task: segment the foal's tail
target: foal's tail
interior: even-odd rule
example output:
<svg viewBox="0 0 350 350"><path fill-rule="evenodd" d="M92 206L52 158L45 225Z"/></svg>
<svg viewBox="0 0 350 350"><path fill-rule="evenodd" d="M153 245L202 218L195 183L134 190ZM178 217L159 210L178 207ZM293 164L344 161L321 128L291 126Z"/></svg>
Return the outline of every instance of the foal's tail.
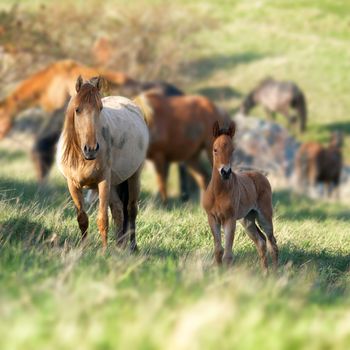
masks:
<svg viewBox="0 0 350 350"><path fill-rule="evenodd" d="M300 131L303 132L306 130L307 116L307 107L306 100L305 96L302 91L298 89L297 95L295 96L294 103L293 102L295 108L298 113L300 121Z"/></svg>
<svg viewBox="0 0 350 350"><path fill-rule="evenodd" d="M133 101L140 109L143 115L145 121L148 126L151 124L153 117L153 113L154 113L153 109L148 100L146 94L142 93L136 97Z"/></svg>

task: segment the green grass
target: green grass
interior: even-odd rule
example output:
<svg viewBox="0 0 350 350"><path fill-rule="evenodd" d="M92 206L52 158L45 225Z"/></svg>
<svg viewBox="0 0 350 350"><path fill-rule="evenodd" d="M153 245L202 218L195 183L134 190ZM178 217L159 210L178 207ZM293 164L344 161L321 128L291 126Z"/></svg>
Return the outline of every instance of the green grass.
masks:
<svg viewBox="0 0 350 350"><path fill-rule="evenodd" d="M137 225L137 235L140 251L139 255L131 255L115 247L112 224L107 254L103 255L95 221L97 216L94 210L90 211L91 224L87 247L82 250L79 244L79 235L73 207L63 180L55 170L48 185L38 190L28 157L22 151L9 151L1 148L1 158L6 164L0 179L0 347L4 349L90 348L99 349L131 348L150 349L197 349L201 348L280 349L306 348L311 349L347 349L350 344L350 306L349 281L350 244L349 227L350 215L346 207L336 204L317 202L280 190L274 192L275 219L276 233L280 249L280 266L277 273L262 278L255 248L239 226L234 245L235 260L233 269L221 270L213 265L212 242L205 216L196 201L183 205L174 199L167 209L160 206L154 195L154 179L151 169L146 167L143 177L143 191Z"/></svg>
<svg viewBox="0 0 350 350"><path fill-rule="evenodd" d="M79 232L72 205L63 178L55 171L46 186L38 189L30 160L24 151L8 141L0 145L0 307L0 349L114 349L118 348L161 349L348 349L350 345L350 214L347 207L340 204L311 200L276 188L274 192L275 229L280 251L280 266L276 274L262 277L255 249L239 225L234 243L234 268L222 270L213 265L213 244L204 212L195 200L185 205L173 198L167 208L160 206L154 194L155 181L153 172L147 167L142 176L142 196L137 224L137 236L140 252L137 256L116 249L111 225L107 252L103 256L96 224L96 212L91 210L88 243L84 251L79 245ZM310 128L304 138L325 141L332 127L350 131L348 115L350 100L348 96L350 59L349 4L344 1L321 0L247 1L181 1L179 6L191 16L204 11L216 20L214 27L203 22L202 30L194 35L203 44L184 54L191 62L183 68L191 83L183 88L191 92L202 91L232 111L238 106L244 94L266 75L295 80L305 91L309 102ZM176 196L177 180L173 173L171 177L171 195ZM35 10L38 3L25 2L24 6ZM7 0L0 6L12 4L13 0ZM254 114L263 114L259 108ZM112 8L112 1L105 6Z"/></svg>

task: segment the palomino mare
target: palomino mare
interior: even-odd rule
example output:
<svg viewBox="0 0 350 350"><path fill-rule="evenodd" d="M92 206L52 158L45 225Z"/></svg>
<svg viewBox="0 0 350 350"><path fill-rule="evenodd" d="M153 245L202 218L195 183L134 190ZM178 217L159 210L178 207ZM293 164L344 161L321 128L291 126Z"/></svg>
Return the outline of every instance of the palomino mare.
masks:
<svg viewBox="0 0 350 350"><path fill-rule="evenodd" d="M275 113L277 112L283 114L288 120L289 126L296 123L299 118L299 123L300 131L303 132L306 130L307 116L307 108L305 96L299 87L295 83L287 81L277 81L271 78L268 78L263 81L247 95L241 106L240 110L244 115L248 115L249 111L258 104L261 104L265 109L269 117L275 118ZM295 111L296 115L291 114L291 110Z"/></svg>
<svg viewBox="0 0 350 350"><path fill-rule="evenodd" d="M168 175L169 164L172 162L182 162L186 165L198 184L201 190L205 190L208 183L210 175L200 161L200 153L205 150L211 163L212 158L211 154L212 140L211 134L212 126L215 121L219 121L222 125L228 123L229 117L226 113L218 109L211 101L204 97L187 95L181 96L167 97L155 91L150 91L140 95L137 99L140 104L148 111L147 115L150 134L150 145L146 157L154 163L157 176L160 195L163 202L167 202L167 194L166 183Z"/></svg>
<svg viewBox="0 0 350 350"><path fill-rule="evenodd" d="M232 249L237 220L241 219L241 222L248 235L255 243L260 259L263 270L267 272L266 236L268 240L274 267L277 268L278 258L278 249L273 232L272 215L273 217L271 185L265 176L258 172L253 171L238 173L233 172L232 166L234 147L232 139L235 132L235 123L232 121L228 129L220 129L219 125L216 121L213 128L214 141L213 146L213 167L211 180L207 189L204 194L202 204L207 214L210 227L213 235L215 248L215 259L218 264L222 264L222 261L228 265L232 263L233 257ZM223 227L225 238L225 250L222 246L221 239L221 227Z"/></svg>
<svg viewBox="0 0 350 350"><path fill-rule="evenodd" d="M315 190L317 184L323 184L327 189L326 193L330 198L335 190L336 197L339 197L339 187L343 163L342 157L343 135L340 131L337 131L332 133L329 144L326 148L318 142L308 142L301 145L295 157L295 166L297 185L300 190L304 193L310 189Z"/></svg>
<svg viewBox="0 0 350 350"><path fill-rule="evenodd" d="M110 206L111 212L116 225L117 243L124 246L129 235L132 250L137 249L135 231L135 223L137 212L137 203L140 190L139 178L142 165L146 155L149 139L148 129L144 119L143 113L136 104L124 97L109 96L101 99L100 92L101 79L96 79L94 83L84 82L79 75L76 84L77 94L71 98L67 110L63 130L57 148L57 160L59 168L67 180L69 190L77 210L77 217L83 240L86 236L88 227L88 218L85 212L82 193L83 188L98 189L99 199L98 228L102 238L103 249L107 247L108 219L108 206Z"/></svg>

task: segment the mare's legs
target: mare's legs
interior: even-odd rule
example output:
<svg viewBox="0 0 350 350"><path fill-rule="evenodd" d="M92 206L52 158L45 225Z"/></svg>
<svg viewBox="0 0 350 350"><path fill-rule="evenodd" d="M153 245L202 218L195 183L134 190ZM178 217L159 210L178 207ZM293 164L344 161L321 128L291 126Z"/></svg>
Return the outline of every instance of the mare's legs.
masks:
<svg viewBox="0 0 350 350"><path fill-rule="evenodd" d="M154 164L156 172L158 182L158 186L160 195L163 202L164 204L167 200L167 195L166 182L169 166L169 165L161 154L157 154L153 159Z"/></svg>
<svg viewBox="0 0 350 350"><path fill-rule="evenodd" d="M219 222L217 222L213 216L209 214L208 216L208 220L214 240L214 252L216 263L220 265L222 264L222 259L224 252L224 248L222 247L221 236L221 226Z"/></svg>
<svg viewBox="0 0 350 350"><path fill-rule="evenodd" d="M225 265L231 265L233 261L233 253L232 251L235 232L236 226L236 220L231 218L230 218L225 221L223 226L225 237L225 246L223 258Z"/></svg>
<svg viewBox="0 0 350 350"><path fill-rule="evenodd" d="M245 218L241 220L241 222L246 232L250 238L251 238L255 245L260 259L261 268L266 272L268 267L267 258L266 238L265 237L257 226L255 222L256 215L252 213L249 213Z"/></svg>
<svg viewBox="0 0 350 350"><path fill-rule="evenodd" d="M201 164L199 157L199 155L196 156L186 162L192 175L200 188L202 192L206 189L209 182L209 175L206 170L203 164Z"/></svg>
<svg viewBox="0 0 350 350"><path fill-rule="evenodd" d="M258 211L257 220L258 223L263 232L265 233L268 240L269 245L269 249L272 257L273 266L276 270L278 263L278 255L279 255L276 238L274 236L274 232L272 218L273 211L271 203L271 199L270 195L266 195L265 198L260 199L260 206Z"/></svg>
<svg viewBox="0 0 350 350"><path fill-rule="evenodd" d="M140 178L141 168L137 172L128 179L128 199L127 208L128 222L127 231L130 238L130 245L131 251L137 251L138 249L136 241L136 219L138 211L138 202L140 191Z"/></svg>
<svg viewBox="0 0 350 350"><path fill-rule="evenodd" d="M188 177L186 167L184 163L179 163L178 166L180 182L180 193L182 201L185 202L189 199L188 179Z"/></svg>
<svg viewBox="0 0 350 350"><path fill-rule="evenodd" d="M89 223L87 214L84 210L84 202L81 188L77 188L72 181L68 180L68 188L76 208L77 214L77 219L82 236L82 240L85 240L87 233Z"/></svg>
<svg viewBox="0 0 350 350"><path fill-rule="evenodd" d="M123 227L124 225L124 221L123 204L121 200L117 191L117 187L115 185L112 189L111 187L110 196L110 208L113 219L115 224L116 234L116 239L117 245L123 246L125 240Z"/></svg>
<svg viewBox="0 0 350 350"><path fill-rule="evenodd" d="M105 250L107 246L108 224L108 210L110 191L110 181L105 179L98 184L99 198L99 204L97 224L102 240L103 249Z"/></svg>

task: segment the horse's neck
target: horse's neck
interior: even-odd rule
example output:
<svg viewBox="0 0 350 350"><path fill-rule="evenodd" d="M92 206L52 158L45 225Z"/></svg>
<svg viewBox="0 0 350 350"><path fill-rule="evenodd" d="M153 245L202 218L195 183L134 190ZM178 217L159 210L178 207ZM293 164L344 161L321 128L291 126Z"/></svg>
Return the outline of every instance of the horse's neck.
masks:
<svg viewBox="0 0 350 350"><path fill-rule="evenodd" d="M222 195L231 195L231 193L236 186L237 184L237 177L236 175L233 171L229 180L223 180L217 170L213 168L211 182L212 189L215 196Z"/></svg>

